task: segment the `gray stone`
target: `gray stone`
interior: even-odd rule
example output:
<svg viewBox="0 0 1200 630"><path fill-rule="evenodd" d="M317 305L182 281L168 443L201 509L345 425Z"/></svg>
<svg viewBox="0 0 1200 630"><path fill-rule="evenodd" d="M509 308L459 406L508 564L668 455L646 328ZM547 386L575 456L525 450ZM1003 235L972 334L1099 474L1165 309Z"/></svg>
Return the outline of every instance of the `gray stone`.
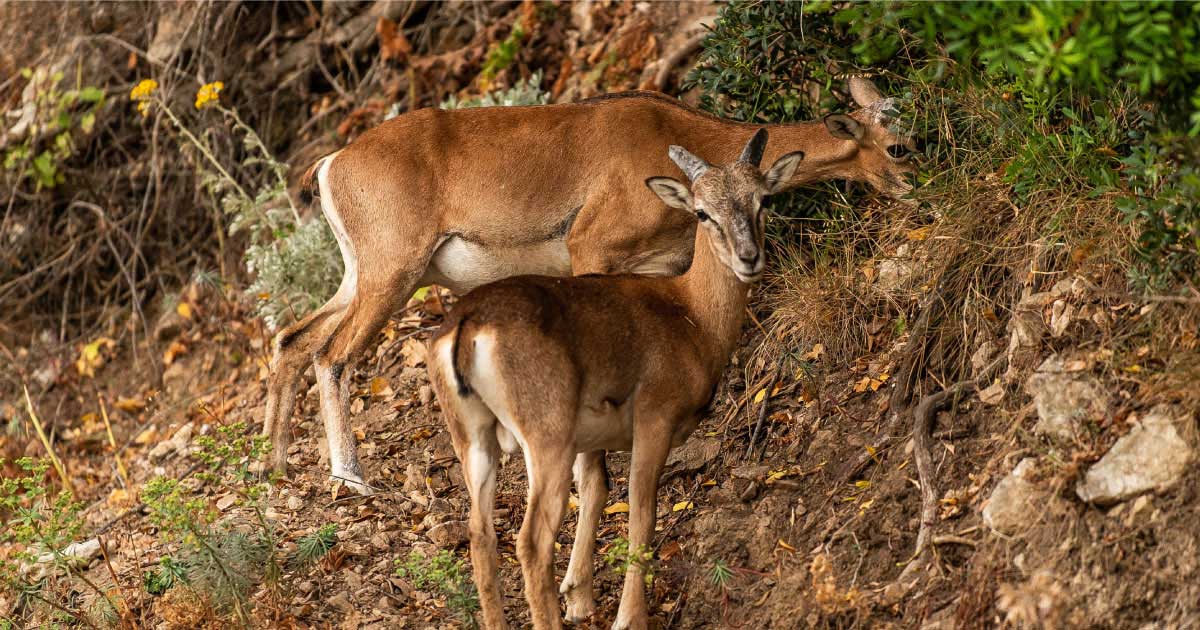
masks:
<svg viewBox="0 0 1200 630"><path fill-rule="evenodd" d="M1034 428L1035 433L1063 441L1071 441L1079 429L1079 424L1089 418L1102 418L1106 412L1108 400L1107 393L1096 378L1086 373L1075 373L1063 371L1062 362L1055 356L1042 364L1027 382L1027 390L1034 399L1039 419Z"/></svg>
<svg viewBox="0 0 1200 630"><path fill-rule="evenodd" d="M1019 462L1012 472L998 483L982 511L982 519L989 528L1004 535L1010 535L1020 531L1032 523L1030 516L1049 496L1050 492L1037 485L1032 477L1036 466L1036 459L1027 458Z"/></svg>
<svg viewBox="0 0 1200 630"><path fill-rule="evenodd" d="M1076 493L1083 501L1100 505L1110 505L1133 497L1148 491L1161 491L1173 485L1186 472L1194 458L1194 435L1186 436L1191 419L1187 416L1177 417L1169 406L1161 405L1151 410L1143 419L1133 422L1130 432L1120 438L1100 460L1089 469L1083 479L1077 484Z"/></svg>

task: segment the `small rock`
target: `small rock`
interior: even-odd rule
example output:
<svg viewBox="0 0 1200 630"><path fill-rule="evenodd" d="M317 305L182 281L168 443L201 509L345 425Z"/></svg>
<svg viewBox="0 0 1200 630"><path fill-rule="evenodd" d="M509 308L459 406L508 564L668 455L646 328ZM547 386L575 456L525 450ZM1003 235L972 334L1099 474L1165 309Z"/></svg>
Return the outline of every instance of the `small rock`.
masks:
<svg viewBox="0 0 1200 630"><path fill-rule="evenodd" d="M427 385L421 385L418 390L418 397L422 406L428 405L432 399L433 395L431 387Z"/></svg>
<svg viewBox="0 0 1200 630"><path fill-rule="evenodd" d="M1177 419L1169 406L1161 405L1154 408L1142 419L1134 422L1131 431L1119 439L1101 459L1089 469L1075 490L1081 500L1099 505L1111 505L1151 490L1161 491L1173 485L1186 472L1194 458L1194 447L1180 432L1180 427L1186 427L1192 420L1186 416Z"/></svg>
<svg viewBox="0 0 1200 630"><path fill-rule="evenodd" d="M386 532L379 532L372 536L369 540L372 547L379 551L385 551L389 550L391 546L389 538Z"/></svg>
<svg viewBox="0 0 1200 630"><path fill-rule="evenodd" d="M407 492L421 492L425 490L424 473L423 468L414 463L408 463L406 467L404 484L402 489Z"/></svg>
<svg viewBox="0 0 1200 630"><path fill-rule="evenodd" d="M431 528L426 534L429 539L440 548L445 549L451 549L456 548L469 540L469 530L466 521L449 521L437 525Z"/></svg>
<svg viewBox="0 0 1200 630"><path fill-rule="evenodd" d="M769 471L769 466L742 466L734 467L730 472L731 476L737 479L755 479L764 478Z"/></svg>
<svg viewBox="0 0 1200 630"><path fill-rule="evenodd" d="M997 350L996 344L991 341L984 341L971 356L971 363L973 374L978 375L992 360Z"/></svg>
<svg viewBox="0 0 1200 630"><path fill-rule="evenodd" d="M452 512L452 508L448 500L439 497L435 497L428 502L427 509L430 513L442 515Z"/></svg>
<svg viewBox="0 0 1200 630"><path fill-rule="evenodd" d="M904 285L912 278L918 267L910 255L909 247L906 242L898 248L895 257L884 259L879 264L877 286L885 292L895 291Z"/></svg>
<svg viewBox="0 0 1200 630"><path fill-rule="evenodd" d="M982 520L992 530L1005 535L1011 535L1033 524L1029 514L1036 512L1038 504L1043 503L1050 493L1040 488L1033 480L1033 473L1037 464L1034 458L1027 458L1019 462L1012 472L997 484L982 511Z"/></svg>
<svg viewBox="0 0 1200 630"><path fill-rule="evenodd" d="M1108 395L1097 379L1090 375L1081 373L1069 373L1061 370L1062 362L1056 357L1050 357L1027 382L1027 389L1034 399L1039 419L1034 428L1035 433L1064 441L1070 441L1075 435L1080 421L1095 417L1104 417L1108 404Z"/></svg>
<svg viewBox="0 0 1200 630"><path fill-rule="evenodd" d="M362 588L363 580L361 576L355 572L350 570L345 570L343 573L343 580L351 590L356 591Z"/></svg>
<svg viewBox="0 0 1200 630"><path fill-rule="evenodd" d="M1057 338L1062 336L1073 319L1076 311L1074 306L1065 302L1064 300L1058 300L1052 304L1050 327L1050 332L1052 337Z"/></svg>
<svg viewBox="0 0 1200 630"><path fill-rule="evenodd" d="M159 443L150 451L149 456L152 461L160 460L172 454L185 454L190 445L190 441L194 431L194 424L189 422L181 427L170 439Z"/></svg>
<svg viewBox="0 0 1200 630"><path fill-rule="evenodd" d="M354 606L345 592L340 592L326 598L325 602L337 608L346 611L352 610Z"/></svg>
<svg viewBox="0 0 1200 630"><path fill-rule="evenodd" d="M980 391L979 396L982 403L989 405L997 405L1003 400L1005 393L1005 389L1002 383L998 381L990 386Z"/></svg>
<svg viewBox="0 0 1200 630"><path fill-rule="evenodd" d="M298 496L293 495L288 498L286 504L288 510L293 512L298 511L304 506L304 502L302 498Z"/></svg>

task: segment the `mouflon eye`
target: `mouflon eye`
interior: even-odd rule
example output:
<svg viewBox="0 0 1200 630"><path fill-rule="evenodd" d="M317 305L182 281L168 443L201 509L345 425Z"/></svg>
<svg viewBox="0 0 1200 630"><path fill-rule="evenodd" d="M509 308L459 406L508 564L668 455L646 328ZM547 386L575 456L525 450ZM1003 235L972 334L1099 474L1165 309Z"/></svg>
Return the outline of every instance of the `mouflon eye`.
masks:
<svg viewBox="0 0 1200 630"><path fill-rule="evenodd" d="M906 157L912 153L905 145L899 144L888 145L886 150L892 158L899 159Z"/></svg>
<svg viewBox="0 0 1200 630"><path fill-rule="evenodd" d="M710 219L708 214L702 210L696 210L696 216L700 222L704 222Z"/></svg>

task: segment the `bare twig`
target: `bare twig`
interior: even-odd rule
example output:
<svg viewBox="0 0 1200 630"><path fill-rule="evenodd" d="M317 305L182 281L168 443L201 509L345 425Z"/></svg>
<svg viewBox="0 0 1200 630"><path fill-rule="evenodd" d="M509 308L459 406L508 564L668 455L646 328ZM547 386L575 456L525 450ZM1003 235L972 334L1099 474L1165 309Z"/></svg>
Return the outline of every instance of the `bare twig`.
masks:
<svg viewBox="0 0 1200 630"><path fill-rule="evenodd" d="M744 460L748 461L754 452L755 445L766 417L766 413L775 383L779 381L783 366L782 358L777 364L772 378L767 382L765 392L758 415L757 421L750 440Z"/></svg>

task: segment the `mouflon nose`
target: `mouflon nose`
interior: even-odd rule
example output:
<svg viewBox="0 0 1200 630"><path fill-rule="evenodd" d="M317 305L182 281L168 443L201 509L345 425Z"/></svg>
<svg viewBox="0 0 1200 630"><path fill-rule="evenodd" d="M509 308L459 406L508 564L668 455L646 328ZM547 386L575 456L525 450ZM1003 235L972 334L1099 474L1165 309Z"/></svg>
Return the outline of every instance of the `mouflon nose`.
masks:
<svg viewBox="0 0 1200 630"><path fill-rule="evenodd" d="M739 254L739 260L747 266L753 268L758 261L760 257L760 253L757 251L750 255Z"/></svg>

